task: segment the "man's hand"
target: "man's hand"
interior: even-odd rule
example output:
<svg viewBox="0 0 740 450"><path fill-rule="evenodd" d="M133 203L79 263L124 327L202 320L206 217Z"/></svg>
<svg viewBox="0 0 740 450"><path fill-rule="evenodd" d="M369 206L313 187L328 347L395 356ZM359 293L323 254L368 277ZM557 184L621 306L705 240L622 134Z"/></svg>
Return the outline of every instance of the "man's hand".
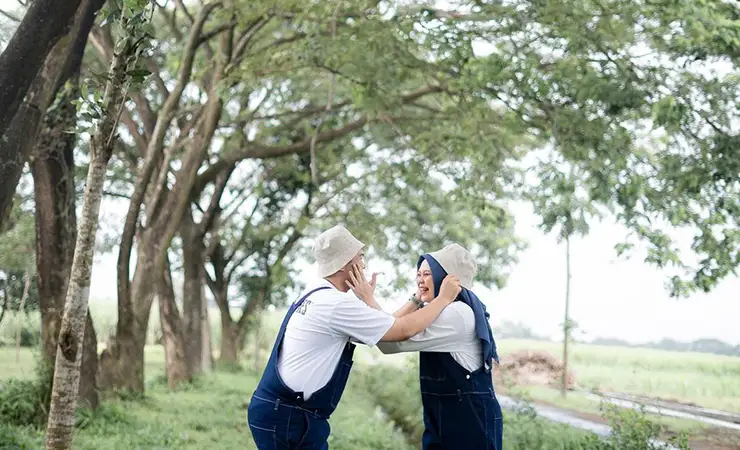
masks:
<svg viewBox="0 0 740 450"><path fill-rule="evenodd" d="M373 296L377 279L377 274L374 273L370 282L366 279L362 269L357 265L353 265L349 272L349 280L346 282L348 286L355 294L358 297L364 302L373 307L375 302Z"/></svg>
<svg viewBox="0 0 740 450"><path fill-rule="evenodd" d="M440 288L440 292L437 299L446 303L447 304L451 303L456 299L462 288L459 280L457 276L451 275L447 275L443 281Z"/></svg>

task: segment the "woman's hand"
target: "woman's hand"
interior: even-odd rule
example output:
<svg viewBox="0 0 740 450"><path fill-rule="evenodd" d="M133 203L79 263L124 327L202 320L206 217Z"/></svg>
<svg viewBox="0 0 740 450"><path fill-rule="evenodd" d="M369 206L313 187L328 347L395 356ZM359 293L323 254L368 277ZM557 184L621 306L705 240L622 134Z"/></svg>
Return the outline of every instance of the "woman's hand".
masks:
<svg viewBox="0 0 740 450"><path fill-rule="evenodd" d="M452 303L455 300L462 289L460 282L457 276L451 275L447 275L443 281L440 288L440 293L436 298L448 304Z"/></svg>
<svg viewBox="0 0 740 450"><path fill-rule="evenodd" d="M359 298L370 306L374 308L374 296L373 296L377 280L377 274L373 273L370 281L368 282L361 268L357 265L353 265L350 269L349 274L349 278L346 282L348 286L355 294Z"/></svg>

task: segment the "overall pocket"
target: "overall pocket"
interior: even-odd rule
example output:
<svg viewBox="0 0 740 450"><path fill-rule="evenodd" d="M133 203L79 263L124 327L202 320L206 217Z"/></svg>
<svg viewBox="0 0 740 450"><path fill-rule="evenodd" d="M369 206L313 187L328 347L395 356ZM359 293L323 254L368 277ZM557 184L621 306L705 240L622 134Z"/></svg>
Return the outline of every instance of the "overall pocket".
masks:
<svg viewBox="0 0 740 450"><path fill-rule="evenodd" d="M281 419L280 415L285 411L275 410L274 403L253 397L248 408L247 419L251 434L258 450L275 450L278 448L277 441L277 426Z"/></svg>

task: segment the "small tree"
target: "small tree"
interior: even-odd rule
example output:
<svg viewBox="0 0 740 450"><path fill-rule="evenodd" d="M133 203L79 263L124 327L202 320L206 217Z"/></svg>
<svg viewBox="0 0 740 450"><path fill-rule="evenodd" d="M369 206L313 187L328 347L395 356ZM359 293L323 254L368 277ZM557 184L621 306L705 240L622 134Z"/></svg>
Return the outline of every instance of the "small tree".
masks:
<svg viewBox="0 0 740 450"><path fill-rule="evenodd" d="M91 160L88 171L81 217L57 350L50 409L48 418L45 443L48 450L67 449L71 447L80 374L81 352L88 306L88 300L93 257L103 189L106 178L107 168L117 138L116 128L130 85L135 82L140 82L146 72L135 67L144 41L149 35L146 30L149 17L148 0L127 0L122 3L114 2L109 4L108 18L120 24L121 38L117 43L108 73L104 94L93 96L98 100L89 107L96 124L90 143Z"/></svg>
<svg viewBox="0 0 740 450"><path fill-rule="evenodd" d="M575 167L566 163L562 160L555 159L538 167L536 188L526 195L533 203L535 211L542 217L540 227L546 234L556 230L558 243L565 242L565 258L566 274L565 301L563 326L563 364L561 394L565 396L567 390L569 345L574 324L569 315L572 274L571 269L571 239L576 236L589 234L589 219L594 216L600 216L599 211L592 205L590 200L578 182L579 173Z"/></svg>

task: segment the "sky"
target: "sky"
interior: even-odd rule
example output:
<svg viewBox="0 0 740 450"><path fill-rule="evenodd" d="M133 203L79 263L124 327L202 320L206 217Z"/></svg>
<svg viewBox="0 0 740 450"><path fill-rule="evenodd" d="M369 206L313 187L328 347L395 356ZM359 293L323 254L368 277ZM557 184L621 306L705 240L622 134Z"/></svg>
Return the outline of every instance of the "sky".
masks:
<svg viewBox="0 0 740 450"><path fill-rule="evenodd" d="M716 338L734 344L740 344L740 330L730 318L740 317L740 279L734 276L723 281L710 294L698 294L686 299L671 299L664 285L668 274L644 263L639 258L627 259L617 257L613 247L626 236L627 230L608 218L593 225L589 236L572 240L571 249L572 273L570 315L578 324L577 338L613 337L635 342L658 340L665 337L685 341L701 338ZM557 338L563 319L565 280L565 247L557 243L553 235L544 235L537 227L537 218L527 205L519 204L511 208L516 220L516 233L527 241L529 247L519 254L519 263L513 267L506 288L494 292L477 285L474 290L488 306L494 331L498 322L506 320L525 323L536 333ZM93 271L91 300L115 302L115 254L97 255ZM104 202L100 215L112 217L120 214L120 207L110 202ZM385 301L388 308L405 300L410 288ZM306 269L301 277L304 282L313 277L313 267L304 263ZM0 0L0 8L10 10L16 5L16 0ZM414 260L409 261L409 274L414 272Z"/></svg>

